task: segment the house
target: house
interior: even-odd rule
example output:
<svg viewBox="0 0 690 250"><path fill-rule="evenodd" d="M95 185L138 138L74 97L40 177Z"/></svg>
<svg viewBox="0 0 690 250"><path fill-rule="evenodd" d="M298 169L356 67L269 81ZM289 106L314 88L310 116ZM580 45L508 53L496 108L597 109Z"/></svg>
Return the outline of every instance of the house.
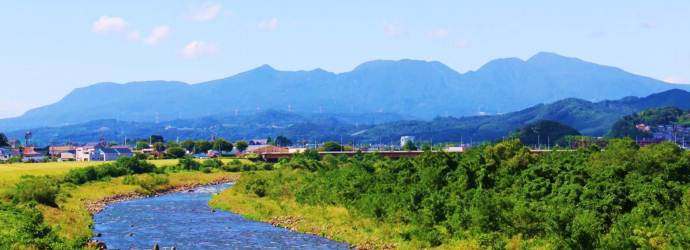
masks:
<svg viewBox="0 0 690 250"><path fill-rule="evenodd" d="M103 146L99 144L95 145L91 144L86 145L81 147L77 147L75 151L75 159L78 161L110 161L115 160L120 157L129 157L133 156L132 150L127 147L117 147L115 148Z"/></svg>
<svg viewBox="0 0 690 250"><path fill-rule="evenodd" d="M62 153L76 150L76 147L71 145L67 145L63 146L50 146L49 149L49 155L53 158L60 158Z"/></svg>
<svg viewBox="0 0 690 250"><path fill-rule="evenodd" d="M117 152L117 156L118 158L123 157L133 157L134 155L132 148L128 147L130 146L123 145L121 146L113 146L112 148Z"/></svg>
<svg viewBox="0 0 690 250"><path fill-rule="evenodd" d="M15 151L13 149L9 148L0 148L0 161L7 161L14 156L16 156L17 155Z"/></svg>
<svg viewBox="0 0 690 250"><path fill-rule="evenodd" d="M95 152L97 157L98 161L112 161L117 159L118 157L118 151L112 148L106 147L98 147Z"/></svg>
<svg viewBox="0 0 690 250"><path fill-rule="evenodd" d="M21 151L22 161L27 162L31 162L42 161L46 159L46 155L37 150L35 147L26 147Z"/></svg>
<svg viewBox="0 0 690 250"><path fill-rule="evenodd" d="M76 159L76 150L71 150L67 151L60 153L58 160L61 161L75 161Z"/></svg>

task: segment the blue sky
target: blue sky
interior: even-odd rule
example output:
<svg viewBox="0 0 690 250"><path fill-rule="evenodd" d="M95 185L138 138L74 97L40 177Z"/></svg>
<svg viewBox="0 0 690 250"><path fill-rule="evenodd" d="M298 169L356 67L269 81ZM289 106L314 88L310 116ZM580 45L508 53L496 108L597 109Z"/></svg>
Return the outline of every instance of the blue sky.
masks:
<svg viewBox="0 0 690 250"><path fill-rule="evenodd" d="M177 80L193 83L225 77L265 64L284 70L295 70L321 68L336 72L348 71L363 62L375 59L398 59L407 58L440 61L461 72L476 69L491 59L507 57L527 58L540 51L548 51L622 68L628 71L672 82L690 83L690 1L573 1L566 3L558 1L393 1L110 1L41 1L4 1L0 3L0 117L16 116L31 108L55 102L75 88L105 81L122 82L149 80Z"/></svg>

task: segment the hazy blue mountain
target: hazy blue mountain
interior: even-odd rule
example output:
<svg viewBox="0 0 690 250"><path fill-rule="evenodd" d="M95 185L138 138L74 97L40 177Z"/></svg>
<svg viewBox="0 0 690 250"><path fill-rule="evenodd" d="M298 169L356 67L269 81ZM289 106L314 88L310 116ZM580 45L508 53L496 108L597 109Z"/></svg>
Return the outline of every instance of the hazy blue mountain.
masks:
<svg viewBox="0 0 690 250"><path fill-rule="evenodd" d="M75 124L102 119L148 122L204 117L219 114L235 114L248 115L270 109L287 110L306 115L317 113L366 113L379 112L396 113L424 119L440 116L466 116L481 113L496 114L519 110L541 103L547 103L571 97L591 101L621 98L627 96L642 96L674 88L690 89L690 86L668 84L651 78L635 75L613 67L603 66L551 53L540 53L525 61L514 58L493 60L477 70L461 74L438 62L407 60L393 61L381 60L364 63L349 72L335 74L319 69L308 71L279 71L267 65L226 78L195 84L158 81L129 83L125 84L102 83L75 90L57 103L31 110L20 117L0 120L0 131Z"/></svg>
<svg viewBox="0 0 690 250"><path fill-rule="evenodd" d="M152 134L160 134L169 139L206 139L214 135L233 140L272 137L283 134L295 141L305 140L314 141L338 140L376 143L381 142L388 143L397 141L402 135L412 135L422 140L432 140L436 142L464 142L492 140L506 136L524 126L545 120L551 120L574 128L586 135L602 136L608 132L616 121L627 115L651 108L666 107L675 107L683 109L690 109L690 93L682 90L671 90L641 98L635 97L627 97L620 100L593 102L572 98L562 100L548 104L541 104L519 111L500 115L461 117L438 117L430 121L418 120L390 113L338 114L327 113L306 115L276 110L267 110L247 115L217 115L199 118L179 119L157 123L153 122L130 122L111 119L93 121L74 125L33 129L34 139L39 143L90 142L103 137L110 141L121 141L127 138L144 138ZM24 131L18 130L7 134L11 138L21 138Z"/></svg>

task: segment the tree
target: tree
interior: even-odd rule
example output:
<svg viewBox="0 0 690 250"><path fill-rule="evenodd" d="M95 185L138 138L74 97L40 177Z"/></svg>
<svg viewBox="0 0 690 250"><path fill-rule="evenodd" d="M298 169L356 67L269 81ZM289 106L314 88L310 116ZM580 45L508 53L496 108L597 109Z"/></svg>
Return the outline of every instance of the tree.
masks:
<svg viewBox="0 0 690 250"><path fill-rule="evenodd" d="M5 134L1 133L0 134L0 147L4 147L9 146L8 139Z"/></svg>
<svg viewBox="0 0 690 250"><path fill-rule="evenodd" d="M286 137L281 135L277 136L274 142L274 145L283 147L292 145L292 141Z"/></svg>
<svg viewBox="0 0 690 250"><path fill-rule="evenodd" d="M180 145L182 148L190 152L193 152L195 147L195 142L191 140L186 140L182 142L181 141Z"/></svg>
<svg viewBox="0 0 690 250"><path fill-rule="evenodd" d="M242 140L235 142L235 147L238 151L242 152L248 148L248 143L245 141Z"/></svg>
<svg viewBox="0 0 690 250"><path fill-rule="evenodd" d="M213 143L213 149L221 151L231 151L233 148L233 144L221 138L220 139L216 139Z"/></svg>
<svg viewBox="0 0 690 250"><path fill-rule="evenodd" d="M537 146L546 144L553 145L557 143L566 144L563 140L566 136L577 136L581 134L577 130L573 128L554 121L544 120L527 125L518 131L517 135L522 143L526 145L537 145Z"/></svg>
<svg viewBox="0 0 690 250"><path fill-rule="evenodd" d="M166 148L164 144L161 142L155 142L153 145L153 149L158 152L164 152Z"/></svg>
<svg viewBox="0 0 690 250"><path fill-rule="evenodd" d="M329 141L324 143L322 148L324 152L325 151L342 151L343 149L341 145L336 142L332 141Z"/></svg>
<svg viewBox="0 0 690 250"><path fill-rule="evenodd" d="M147 149L150 147L148 143L149 142L142 141L138 141L136 144L135 148L138 150Z"/></svg>
<svg viewBox="0 0 690 250"><path fill-rule="evenodd" d="M166 151L166 152L170 157L177 158L181 158L185 156L186 154L185 150L183 148L179 147L169 147Z"/></svg>
<svg viewBox="0 0 690 250"><path fill-rule="evenodd" d="M202 140L200 140L195 142L195 153L204 153L208 152L208 150L212 149L213 145L208 141Z"/></svg>
<svg viewBox="0 0 690 250"><path fill-rule="evenodd" d="M151 135L150 138L150 143L152 144L157 142L161 142L162 144L164 141L164 140L163 136L159 135Z"/></svg>
<svg viewBox="0 0 690 250"><path fill-rule="evenodd" d="M403 145L402 149L406 151L415 151L417 150L417 146L410 140L409 140Z"/></svg>

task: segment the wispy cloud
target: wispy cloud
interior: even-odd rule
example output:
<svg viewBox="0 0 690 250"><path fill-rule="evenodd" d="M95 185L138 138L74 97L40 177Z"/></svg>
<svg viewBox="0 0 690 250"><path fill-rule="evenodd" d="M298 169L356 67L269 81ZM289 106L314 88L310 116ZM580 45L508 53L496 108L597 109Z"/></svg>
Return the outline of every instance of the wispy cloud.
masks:
<svg viewBox="0 0 690 250"><path fill-rule="evenodd" d="M119 17L101 16L98 20L94 21L92 25L92 31L98 33L102 33L117 32L122 31L129 25L123 18Z"/></svg>
<svg viewBox="0 0 690 250"><path fill-rule="evenodd" d="M273 18L265 20L260 21L257 25L258 28L268 30L273 30L277 28L278 26L278 19L275 17L273 17Z"/></svg>
<svg viewBox="0 0 690 250"><path fill-rule="evenodd" d="M429 37L437 39L445 38L448 37L450 32L447 29L443 28L436 28L428 33Z"/></svg>
<svg viewBox="0 0 690 250"><path fill-rule="evenodd" d="M386 35L391 36L398 36L403 34L404 32L404 28L400 25L396 23L385 23L383 27L383 30Z"/></svg>
<svg viewBox="0 0 690 250"><path fill-rule="evenodd" d="M192 41L182 48L180 52L181 55L186 58L197 58L203 56L211 55L217 53L217 49L214 45L201 41Z"/></svg>
<svg viewBox="0 0 690 250"><path fill-rule="evenodd" d="M155 45L159 43L169 36L170 31L169 27L165 25L161 25L154 28L147 38L146 36L145 43L152 45Z"/></svg>
<svg viewBox="0 0 690 250"><path fill-rule="evenodd" d="M197 21L201 21L201 22L215 19L220 13L222 9L222 5L221 5L217 3L207 3L191 10L189 14L189 18L192 20Z"/></svg>

